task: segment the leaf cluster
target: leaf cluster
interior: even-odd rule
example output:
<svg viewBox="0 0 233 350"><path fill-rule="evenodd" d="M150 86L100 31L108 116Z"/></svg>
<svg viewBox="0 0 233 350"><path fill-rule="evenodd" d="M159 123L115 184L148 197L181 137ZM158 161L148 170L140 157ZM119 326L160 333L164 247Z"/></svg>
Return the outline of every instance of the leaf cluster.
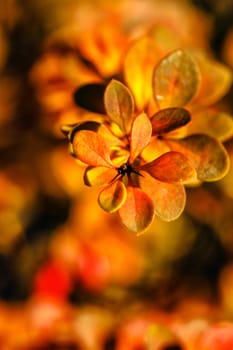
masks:
<svg viewBox="0 0 233 350"><path fill-rule="evenodd" d="M138 233L147 229L156 215L167 221L175 220L183 211L186 199L185 185L198 184L204 181L216 181L225 175L229 167L229 161L227 153L221 142L233 133L233 123L228 115L214 111L210 112L209 106L224 95L231 82L231 75L227 68L209 59L196 50L176 49L165 55L163 48L155 43L151 32L150 36L142 37L129 47L124 63L124 83L115 79L111 79L104 90L103 100L105 112L103 122L88 121L63 129L69 140L72 155L87 166L84 176L84 183L89 186L102 186L97 202L107 212L118 212L123 223L131 230ZM205 131L206 126L215 118L218 126L213 132ZM222 125L227 121L228 130ZM221 132L217 134L220 126Z"/></svg>

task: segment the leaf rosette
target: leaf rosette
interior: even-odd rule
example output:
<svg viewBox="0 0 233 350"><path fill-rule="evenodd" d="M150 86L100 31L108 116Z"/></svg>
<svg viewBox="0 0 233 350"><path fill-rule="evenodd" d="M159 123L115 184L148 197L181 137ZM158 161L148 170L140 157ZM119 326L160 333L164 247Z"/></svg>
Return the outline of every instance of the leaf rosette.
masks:
<svg viewBox="0 0 233 350"><path fill-rule="evenodd" d="M84 176L85 184L89 186L102 186L98 199L100 206L107 212L118 212L123 223L132 231L141 232L148 228L156 214L169 221L174 219L182 212L185 202L184 184L196 177L196 170L187 157L179 151L168 151L148 162L142 157L143 151L147 149L155 134L166 133L188 122L190 118L186 110L172 108L163 112L158 112L151 120L144 111L136 115L133 97L129 89L119 81L112 80L106 88L104 97L106 112L108 119L105 123L101 124L94 122L86 122L74 127L68 132L69 140L72 145L73 155L87 165ZM160 197L153 192L153 187L160 188L166 195ZM175 204L171 199L174 194L180 199ZM116 125L118 132L114 132Z"/></svg>
<svg viewBox="0 0 233 350"><path fill-rule="evenodd" d="M148 228L156 215L167 221L175 220L184 210L186 198L184 185L209 181L216 181L225 175L229 167L229 158L220 140L223 140L233 132L233 123L226 114L213 111L208 113L204 123L200 122L208 101L213 102L225 92L230 80L229 72L218 64L214 66L215 79L210 73L207 80L214 83L223 77L223 86L215 93L211 88L209 95L200 93L205 85L203 78L204 72L210 69L211 65L207 58L200 57L189 50L176 49L159 59L161 52L149 37L143 37L131 47L126 55L124 73L128 86L117 80L113 79L107 84L103 95L104 107L106 115L103 123L91 121L86 121L75 126L66 132L70 142L71 154L87 165L84 175L84 183L89 186L102 186L98 198L99 205L107 212L118 212L123 223L131 230L135 232L142 232ZM215 116L216 120L213 132L205 132L207 125L211 123ZM145 73L146 81L143 80L143 63L148 63ZM129 79L137 72L135 76L135 84ZM224 127L221 118L227 123L228 128ZM150 77L152 82L150 88L147 81ZM139 66L136 65L136 57L139 61ZM155 102L150 104L152 96ZM195 120L196 115L201 116ZM153 61L154 54L156 65Z"/></svg>

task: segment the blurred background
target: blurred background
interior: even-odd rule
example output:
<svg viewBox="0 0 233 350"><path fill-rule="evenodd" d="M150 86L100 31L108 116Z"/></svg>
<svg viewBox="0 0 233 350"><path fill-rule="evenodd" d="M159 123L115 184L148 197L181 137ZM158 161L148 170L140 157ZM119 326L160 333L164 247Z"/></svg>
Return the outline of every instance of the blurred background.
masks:
<svg viewBox="0 0 233 350"><path fill-rule="evenodd" d="M233 166L223 180L187 190L187 206L181 217L172 223L165 223L157 218L146 234L138 236L126 230L115 215L107 215L96 203L97 191L83 186L83 168L69 155L67 141L61 131L61 125L76 123L82 118L91 118L93 113L85 110L86 101L77 104L74 97L78 87L89 82L99 82L117 75L121 67L121 59L131 41L145 33L155 24L160 23L173 29L180 41L178 45L199 47L211 53L219 61L233 70L233 0L196 0L191 1L129 0L112 1L78 0L0 0L0 343L0 349L34 350L45 349L124 350L155 349L166 350L195 349L196 339L213 331L211 327L223 321L227 324L223 338L227 340L225 349L232 349L233 287ZM233 115L233 88L218 103L224 110ZM233 161L233 140L230 136L224 144ZM214 349L206 343L202 349ZM97 103L89 96L88 103Z"/></svg>

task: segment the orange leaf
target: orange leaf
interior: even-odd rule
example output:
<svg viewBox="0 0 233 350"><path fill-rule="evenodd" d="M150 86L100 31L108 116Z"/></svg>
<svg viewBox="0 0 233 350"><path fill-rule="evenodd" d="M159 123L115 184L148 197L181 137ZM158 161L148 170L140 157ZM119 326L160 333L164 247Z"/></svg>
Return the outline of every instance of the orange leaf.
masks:
<svg viewBox="0 0 233 350"><path fill-rule="evenodd" d="M124 74L125 80L130 88L134 95L137 106L139 110L143 110L149 101L153 94L152 89L151 83L153 71L154 68L161 56L156 46L155 40L147 36L144 36L133 43L126 54L124 62Z"/></svg>
<svg viewBox="0 0 233 350"><path fill-rule="evenodd" d="M126 188L122 181L116 181L111 184L103 189L100 193L98 199L98 201L100 205L104 210L108 212L112 212L116 211L122 206L126 199L127 193Z"/></svg>
<svg viewBox="0 0 233 350"><path fill-rule="evenodd" d="M101 166L113 168L110 157L108 146L103 138L94 131L84 130L75 133L73 140L73 145L74 155L80 160L89 165L94 166Z"/></svg>
<svg viewBox="0 0 233 350"><path fill-rule="evenodd" d="M133 122L131 133L130 144L130 158L129 160L131 164L135 159L149 143L151 138L152 130L152 128L150 120L146 114L144 113L143 113L138 116L137 116Z"/></svg>
<svg viewBox="0 0 233 350"><path fill-rule="evenodd" d="M134 102L133 97L129 89L125 85L120 82L116 80L112 80L108 85L105 91L104 100L106 111L111 121L117 124L124 133L129 133L131 127L134 110Z"/></svg>
<svg viewBox="0 0 233 350"><path fill-rule="evenodd" d="M167 108L159 110L152 118L151 121L152 125L152 129L153 135L158 135L172 131L187 124L190 120L190 115L189 113L186 109L182 108Z"/></svg>
<svg viewBox="0 0 233 350"><path fill-rule="evenodd" d="M159 216L162 220L167 221L171 221L177 219L183 212L186 200L186 196L184 186L180 184L173 184L169 183L161 182L152 177L148 174L143 172L143 176L140 177L140 185L143 190L150 195L154 202L155 214Z"/></svg>
<svg viewBox="0 0 233 350"><path fill-rule="evenodd" d="M227 153L225 149L221 143L216 139L208 135L202 134L196 134L187 137L183 139L175 141L171 140L167 140L168 143L173 150L183 153L190 161L196 170L198 179L202 181L214 181L219 179L223 177L227 172L229 168L229 158Z"/></svg>
<svg viewBox="0 0 233 350"><path fill-rule="evenodd" d="M199 84L199 72L198 67L191 55L184 51L179 49L171 53L161 60L159 64L155 68L153 78L153 82L154 96L160 108L175 107L180 107L185 105L193 98L197 91Z"/></svg>
<svg viewBox="0 0 233 350"><path fill-rule="evenodd" d="M182 183L186 181L191 180L195 178L196 172L194 168L191 164L188 158L182 154L178 152L171 152L173 151L165 153L158 158L151 162L139 167L140 169L145 171L149 173L153 177L160 181L171 183Z"/></svg>
<svg viewBox="0 0 233 350"><path fill-rule="evenodd" d="M97 167L87 167L87 168L84 174L84 183L88 186L97 186L106 185L110 183L117 174L117 170L114 168L110 168L99 166Z"/></svg>
<svg viewBox="0 0 233 350"><path fill-rule="evenodd" d="M119 210L119 215L124 225L132 231L139 233L147 229L151 223L154 217L154 207L152 199L144 192L140 188L129 186L127 186L127 196L126 200Z"/></svg>

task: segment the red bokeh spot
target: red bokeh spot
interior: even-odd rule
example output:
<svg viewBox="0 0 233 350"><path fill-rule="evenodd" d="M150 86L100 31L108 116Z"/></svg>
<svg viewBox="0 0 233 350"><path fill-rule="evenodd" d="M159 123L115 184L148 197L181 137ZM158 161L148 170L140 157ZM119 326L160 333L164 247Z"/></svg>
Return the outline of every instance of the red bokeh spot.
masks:
<svg viewBox="0 0 233 350"><path fill-rule="evenodd" d="M50 261L40 268L35 277L33 290L36 296L47 297L53 297L56 299L61 299L66 298L72 289L72 282L71 277L68 270L60 263L55 261Z"/></svg>

